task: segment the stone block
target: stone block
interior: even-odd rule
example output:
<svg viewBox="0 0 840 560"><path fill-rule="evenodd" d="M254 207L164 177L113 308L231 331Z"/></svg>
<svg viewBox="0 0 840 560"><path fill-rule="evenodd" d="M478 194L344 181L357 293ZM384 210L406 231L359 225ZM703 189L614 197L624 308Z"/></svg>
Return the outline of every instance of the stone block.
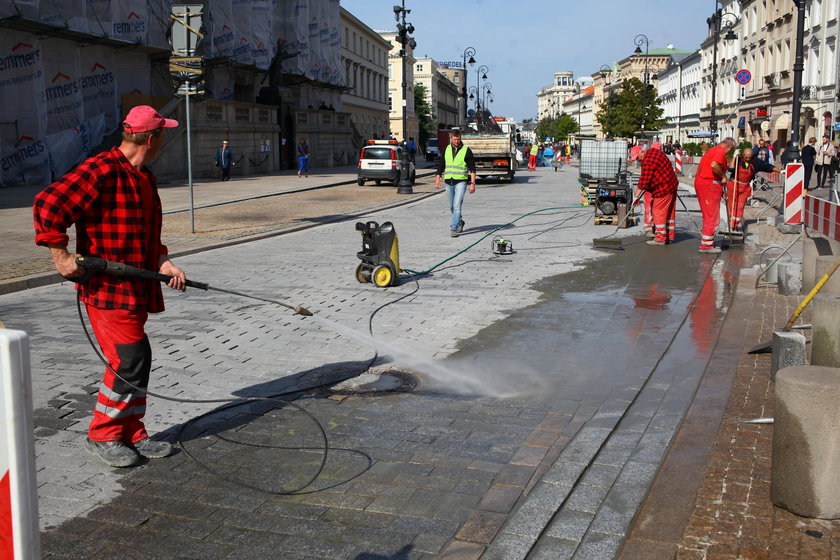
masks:
<svg viewBox="0 0 840 560"><path fill-rule="evenodd" d="M772 346L771 369L771 378L775 380L776 374L779 370L789 367L803 365L806 363L806 337L799 332L773 332Z"/></svg>
<svg viewBox="0 0 840 560"><path fill-rule="evenodd" d="M812 325L811 364L832 367L840 367L840 294L828 294L818 293L811 304L812 310Z"/></svg>
<svg viewBox="0 0 840 560"><path fill-rule="evenodd" d="M801 365L782 369L777 374L775 386L771 478L771 500L776 505L804 517L827 519L840 518L840 487L837 483L837 465L840 461L840 432L836 428L840 420L840 368Z"/></svg>
<svg viewBox="0 0 840 560"><path fill-rule="evenodd" d="M800 263L792 262L778 262L778 290L781 295L797 295L801 294L802 286L802 268Z"/></svg>
<svg viewBox="0 0 840 560"><path fill-rule="evenodd" d="M810 292L817 282L816 271L816 261L817 257L835 254L832 249L832 246L828 239L820 237L809 237L802 240L803 246L802 279L802 289L804 293Z"/></svg>
<svg viewBox="0 0 840 560"><path fill-rule="evenodd" d="M836 255L822 255L816 257L815 266L815 286L822 278L837 261L840 256ZM821 294L840 294L840 269L832 275L822 287L820 291Z"/></svg>

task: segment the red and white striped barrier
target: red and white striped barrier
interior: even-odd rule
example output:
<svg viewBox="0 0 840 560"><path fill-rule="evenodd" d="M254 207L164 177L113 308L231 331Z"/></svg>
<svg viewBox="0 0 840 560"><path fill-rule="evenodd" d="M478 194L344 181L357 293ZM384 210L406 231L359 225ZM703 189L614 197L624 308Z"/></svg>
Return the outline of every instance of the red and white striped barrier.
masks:
<svg viewBox="0 0 840 560"><path fill-rule="evenodd" d="M683 174L682 163L682 153L679 149L674 152L674 159L675 173L679 174Z"/></svg>
<svg viewBox="0 0 840 560"><path fill-rule="evenodd" d="M804 166L800 163L790 163L784 169L785 178L784 189L784 212L783 210L784 223L789 224L801 224L803 221L803 216L804 178Z"/></svg>
<svg viewBox="0 0 840 560"><path fill-rule="evenodd" d="M0 431L0 559L21 560L41 557L40 550L34 448L32 436L32 393L29 366L29 349L28 338L25 332L0 328L0 417L3 421L3 427Z"/></svg>
<svg viewBox="0 0 840 560"><path fill-rule="evenodd" d="M840 241L840 205L835 203L812 196L804 196L804 222L807 227L820 233L828 238Z"/></svg>

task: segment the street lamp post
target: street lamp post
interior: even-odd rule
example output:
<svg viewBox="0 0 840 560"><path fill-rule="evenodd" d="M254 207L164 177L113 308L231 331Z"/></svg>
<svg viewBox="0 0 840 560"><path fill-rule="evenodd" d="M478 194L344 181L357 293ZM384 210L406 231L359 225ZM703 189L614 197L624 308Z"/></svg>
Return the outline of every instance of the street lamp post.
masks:
<svg viewBox="0 0 840 560"><path fill-rule="evenodd" d="M483 95L483 105L486 112L488 105L488 94L490 94L492 90L492 83L488 82L485 82L482 87Z"/></svg>
<svg viewBox="0 0 840 560"><path fill-rule="evenodd" d="M480 95L481 90L481 86L479 82L480 79L487 80L486 72L488 72L490 68L485 65L480 65L477 70L476 83L476 116L480 109L481 102Z"/></svg>
<svg viewBox="0 0 840 560"><path fill-rule="evenodd" d="M642 104L642 112L641 131L643 137L646 118L646 110L647 106L646 99L648 92L648 82L649 78L648 67L649 40L645 34L639 34L634 39L634 43L636 47L633 54L641 55L641 44L645 43L645 54L643 80L643 89L641 98Z"/></svg>
<svg viewBox="0 0 840 560"><path fill-rule="evenodd" d="M410 163L408 158L407 145L408 134L407 129L407 110L408 106L407 93L407 76L406 61L407 47L413 50L416 46L415 40L409 36L415 30L412 24L406 22L406 15L412 11L405 8L405 0L402 0L402 6L394 5L393 9L397 22L397 42L401 44L400 52L402 68L402 113L403 151L402 166L399 183L397 189L397 194L414 194L409 174Z"/></svg>
<svg viewBox="0 0 840 560"><path fill-rule="evenodd" d="M467 89L467 75L468 77L467 64L473 67L476 63L474 57L476 50L472 47L467 47L463 54L463 61L464 76L462 86L462 97L464 101L464 105L465 125L468 118ZM469 55L469 60L466 59Z"/></svg>
<svg viewBox="0 0 840 560"><path fill-rule="evenodd" d="M727 29L727 33L723 40L734 40L738 38L733 31L733 27L739 23L740 19L732 13L722 13L722 6L720 0L715 0L715 12L712 17L707 20L707 23L714 26L713 47L712 77L711 92L710 129L713 144L716 143L717 129L717 124L716 109L717 103L716 98L717 80L718 39L723 28ZM734 21L729 23L724 24L723 19L728 16L734 17Z"/></svg>
<svg viewBox="0 0 840 560"><path fill-rule="evenodd" d="M605 115L609 115L611 108L610 102L612 96L612 92L610 88L611 84L610 78L614 69L606 65L602 65L599 70L604 81L605 85L604 89L606 94L602 102L607 104ZM605 119L609 122L609 116ZM593 121L593 129L594 127L594 119ZM606 134L604 134L605 138ZM594 113L594 106L593 111Z"/></svg>
<svg viewBox="0 0 840 560"><path fill-rule="evenodd" d="M806 0L793 0L797 8L797 19L795 57L793 67L794 72L791 140L790 147L783 152L781 158L783 164L790 162L801 161L800 142L800 125L802 82L802 75L804 68L803 54Z"/></svg>

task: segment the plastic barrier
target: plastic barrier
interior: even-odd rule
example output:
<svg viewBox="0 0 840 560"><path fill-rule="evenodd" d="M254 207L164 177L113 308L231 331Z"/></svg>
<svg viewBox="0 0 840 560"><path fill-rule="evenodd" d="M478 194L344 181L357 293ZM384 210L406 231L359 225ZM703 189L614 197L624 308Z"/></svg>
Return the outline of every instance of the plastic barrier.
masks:
<svg viewBox="0 0 840 560"><path fill-rule="evenodd" d="M679 174L683 174L682 163L682 153L679 149L674 152L674 159L675 173Z"/></svg>
<svg viewBox="0 0 840 560"><path fill-rule="evenodd" d="M784 169L785 176L784 191L784 223L789 224L801 224L803 220L804 176L804 169L802 163L790 163Z"/></svg>
<svg viewBox="0 0 840 560"><path fill-rule="evenodd" d="M812 196L806 195L804 198L804 222L807 227L819 232L823 235L836 241L840 241L840 205L835 203Z"/></svg>
<svg viewBox="0 0 840 560"><path fill-rule="evenodd" d="M40 551L34 449L32 434L32 396L30 372L28 338L25 332L0 328L0 416L3 420L3 426L0 430L0 559L19 560L41 558Z"/></svg>

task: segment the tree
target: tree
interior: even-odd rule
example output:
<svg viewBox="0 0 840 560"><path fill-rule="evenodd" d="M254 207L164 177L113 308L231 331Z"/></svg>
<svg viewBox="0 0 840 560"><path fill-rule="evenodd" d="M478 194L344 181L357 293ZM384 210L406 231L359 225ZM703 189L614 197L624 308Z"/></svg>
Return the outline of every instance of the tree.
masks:
<svg viewBox="0 0 840 560"><path fill-rule="evenodd" d="M579 126L577 121L573 117L563 112L559 117L555 118L546 117L540 120L535 129L536 137L538 141L543 141L546 137L550 137L555 140L565 139L570 135L579 131Z"/></svg>
<svg viewBox="0 0 840 560"><path fill-rule="evenodd" d="M638 135L642 131L657 131L666 121L661 118L664 111L660 105L660 101L651 85L645 84L637 78L624 79L619 91L609 96L597 112L596 118L607 136L616 137L630 137Z"/></svg>
<svg viewBox="0 0 840 560"><path fill-rule="evenodd" d="M427 100L426 89L424 85L420 84L415 84L414 91L415 113L419 120L419 132L418 145L426 146L428 138L437 135L437 124L433 117L430 104Z"/></svg>

